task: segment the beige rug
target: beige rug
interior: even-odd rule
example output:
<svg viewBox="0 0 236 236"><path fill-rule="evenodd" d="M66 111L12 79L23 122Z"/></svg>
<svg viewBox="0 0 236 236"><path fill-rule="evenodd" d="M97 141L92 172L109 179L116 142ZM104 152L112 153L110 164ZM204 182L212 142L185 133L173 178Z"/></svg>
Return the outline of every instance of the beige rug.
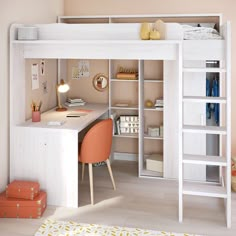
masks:
<svg viewBox="0 0 236 236"><path fill-rule="evenodd" d="M198 236L193 234L181 233L174 233L161 231L145 230L146 229L132 228L124 227L110 226L91 224L78 223L70 221L69 222L63 221L58 221L47 219L41 226L35 234L35 236L81 236L79 235L86 236Z"/></svg>

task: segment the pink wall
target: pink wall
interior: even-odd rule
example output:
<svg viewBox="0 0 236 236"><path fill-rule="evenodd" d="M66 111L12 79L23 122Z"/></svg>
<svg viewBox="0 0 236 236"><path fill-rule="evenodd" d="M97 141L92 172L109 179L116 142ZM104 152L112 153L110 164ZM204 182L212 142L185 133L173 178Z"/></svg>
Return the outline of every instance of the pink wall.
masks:
<svg viewBox="0 0 236 236"><path fill-rule="evenodd" d="M101 0L97 1L91 0L65 0L65 15L115 15L138 14L180 14L203 13L223 13L223 22L230 20L232 25L232 155L236 155L236 122L233 122L236 118L236 109L234 109L236 106L236 94L233 89L236 88L236 80L233 79L236 78L236 68L234 65L236 62L236 44L234 43L236 40L236 15L235 11L236 7L236 0L207 0L209 1L203 0L194 1L188 0L120 0Z"/></svg>

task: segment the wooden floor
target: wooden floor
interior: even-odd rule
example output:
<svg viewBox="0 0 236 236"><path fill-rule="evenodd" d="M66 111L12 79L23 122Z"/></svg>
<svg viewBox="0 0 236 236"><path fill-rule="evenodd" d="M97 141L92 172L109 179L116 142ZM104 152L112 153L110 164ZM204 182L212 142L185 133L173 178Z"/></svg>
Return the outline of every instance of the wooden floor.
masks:
<svg viewBox="0 0 236 236"><path fill-rule="evenodd" d="M0 236L19 236L34 235L34 234L46 218L51 218L59 220L72 220L77 222L134 227L177 232L219 236L223 236L236 235L236 194L232 193L232 229L227 229L226 227L223 200L211 198L193 197L184 197L184 223L178 223L178 190L176 181L161 180L137 178L137 165L132 162L121 162L117 161L112 164L113 172L117 187L117 191L113 191L108 172L105 166L94 168L94 177L95 205L91 207L90 202L88 179L88 172L86 167L85 179L84 183L80 186L80 206L78 209L49 206L41 219L34 220L28 219L0 219Z"/></svg>

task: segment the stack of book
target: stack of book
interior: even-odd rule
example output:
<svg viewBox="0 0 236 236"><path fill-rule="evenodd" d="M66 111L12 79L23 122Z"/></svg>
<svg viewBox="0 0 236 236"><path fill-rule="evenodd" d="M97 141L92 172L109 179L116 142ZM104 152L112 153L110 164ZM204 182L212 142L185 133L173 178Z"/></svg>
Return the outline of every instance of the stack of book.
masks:
<svg viewBox="0 0 236 236"><path fill-rule="evenodd" d="M65 103L66 106L70 107L77 106L81 106L85 105L85 101L82 100L84 99L78 98L67 98L67 101Z"/></svg>
<svg viewBox="0 0 236 236"><path fill-rule="evenodd" d="M156 99L155 106L154 104L155 108L163 108L164 104L164 102L162 98L160 99Z"/></svg>
<svg viewBox="0 0 236 236"><path fill-rule="evenodd" d="M116 74L117 79L132 80L137 80L138 78L138 74L137 69L131 69L120 67L118 70L117 76Z"/></svg>

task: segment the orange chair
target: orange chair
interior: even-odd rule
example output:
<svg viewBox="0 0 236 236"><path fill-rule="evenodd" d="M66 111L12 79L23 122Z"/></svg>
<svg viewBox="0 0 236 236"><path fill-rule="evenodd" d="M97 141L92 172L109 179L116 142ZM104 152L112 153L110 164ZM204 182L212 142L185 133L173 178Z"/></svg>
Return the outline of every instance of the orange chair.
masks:
<svg viewBox="0 0 236 236"><path fill-rule="evenodd" d="M83 140L81 145L79 157L79 161L82 162L82 180L83 182L85 165L87 162L89 169L90 192L91 196L91 202L92 206L94 204L93 183L93 175L92 164L104 161L106 162L111 179L113 186L114 190L116 190L116 188L111 168L110 164L109 157L111 151L113 126L112 121L112 119L107 119L101 121L93 126L86 134Z"/></svg>

